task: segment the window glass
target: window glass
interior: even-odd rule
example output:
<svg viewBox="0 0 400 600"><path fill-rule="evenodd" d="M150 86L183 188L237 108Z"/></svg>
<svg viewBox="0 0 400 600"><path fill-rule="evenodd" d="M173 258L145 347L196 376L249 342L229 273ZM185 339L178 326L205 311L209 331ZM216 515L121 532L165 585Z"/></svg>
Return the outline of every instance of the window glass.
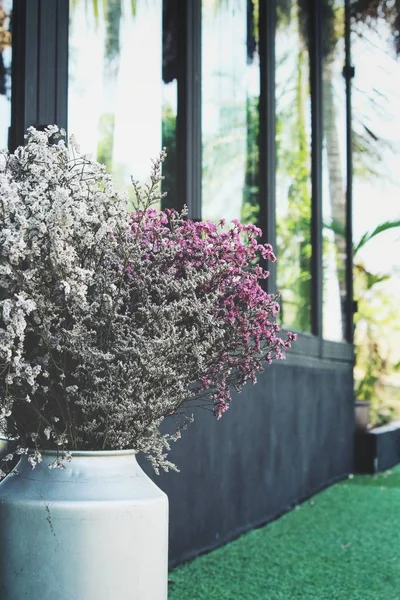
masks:
<svg viewBox="0 0 400 600"><path fill-rule="evenodd" d="M326 339L340 341L345 337L346 309L346 239L345 235L346 217L346 125L345 82L342 71L345 60L344 35L344 0L324 0L323 65L323 221L324 225L323 236L323 334Z"/></svg>
<svg viewBox="0 0 400 600"><path fill-rule="evenodd" d="M0 149L8 148L8 134L11 121L11 64L12 60L11 37L11 22L13 2L10 0L0 0Z"/></svg>
<svg viewBox="0 0 400 600"><path fill-rule="evenodd" d="M156 157L165 144L169 155L165 164L164 174L168 173L166 184L170 203L174 203L175 161L175 138L177 107L176 44L176 1L148 0L95 0L71 0L69 44L69 132L75 135L83 153L88 153L104 164L113 175L116 185L122 189L132 191L130 184L131 176L136 180L147 181L150 167L150 159Z"/></svg>
<svg viewBox="0 0 400 600"><path fill-rule="evenodd" d="M228 222L234 218L247 222L257 222L259 209L259 195L258 178L259 156L258 144L259 128L259 93L258 0L202 0L202 7L202 219L217 221L224 217Z"/></svg>
<svg viewBox="0 0 400 600"><path fill-rule="evenodd" d="M282 296L281 317L284 325L297 330L307 332L311 331L311 150L311 109L309 45L310 37L310 2L306 0L278 0L277 7L276 52L276 133L277 155L276 181L277 255L277 287Z"/></svg>

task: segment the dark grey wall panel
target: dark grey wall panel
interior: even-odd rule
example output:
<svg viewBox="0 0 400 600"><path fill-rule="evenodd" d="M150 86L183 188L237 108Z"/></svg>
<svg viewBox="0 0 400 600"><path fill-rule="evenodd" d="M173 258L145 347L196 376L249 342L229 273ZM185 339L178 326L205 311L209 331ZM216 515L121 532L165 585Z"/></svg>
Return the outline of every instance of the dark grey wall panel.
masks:
<svg viewBox="0 0 400 600"><path fill-rule="evenodd" d="M249 529L270 520L322 487L352 471L353 465L353 401L351 364L338 365L332 368L296 366L282 363L273 365L260 378L257 386L248 386L240 396L234 398L231 408L219 422L208 413L200 410L195 415L195 421L172 450L171 459L178 464L181 472L153 476L156 483L167 492L170 500L170 560L172 566L199 553L222 544Z"/></svg>

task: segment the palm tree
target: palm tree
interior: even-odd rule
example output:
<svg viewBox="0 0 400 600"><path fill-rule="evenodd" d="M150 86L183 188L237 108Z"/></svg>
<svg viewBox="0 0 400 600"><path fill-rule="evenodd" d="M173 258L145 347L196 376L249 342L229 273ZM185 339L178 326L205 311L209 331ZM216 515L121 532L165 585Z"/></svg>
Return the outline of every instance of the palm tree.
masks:
<svg viewBox="0 0 400 600"><path fill-rule="evenodd" d="M107 81L107 86L111 89L116 89L120 64L120 29L122 13L123 0L91 0L72 0L71 7L72 16L79 3L84 2L86 11L91 11L97 24L101 18L104 20L106 28L104 55L104 77ZM101 114L99 126L102 133L102 138L99 142L97 153L97 159L105 164L109 170L112 170L112 161L114 141L114 124L115 119L113 114ZM137 8L137 0L131 0L130 4L132 17L136 16Z"/></svg>
<svg viewBox="0 0 400 600"><path fill-rule="evenodd" d="M282 293L282 310L281 317L285 325L304 331L310 331L311 258L311 146L309 137L310 109L309 56L310 41L309 26L309 2L305 0L279 0L277 6L277 94L276 129L277 176L278 188L285 197L282 201L282 207L286 205L285 214L277 217L278 287ZM285 30L293 39L293 43L299 42L297 47L286 48L287 42L279 42L279 34L285 35ZM280 86L279 73L283 73L284 81ZM278 200L278 209L281 204Z"/></svg>
<svg viewBox="0 0 400 600"><path fill-rule="evenodd" d="M345 178L342 171L340 149L340 133L338 129L338 120L335 89L335 61L338 43L344 36L344 2L341 8L335 0L323 0L322 6L323 12L323 105L324 143L327 161L330 209L333 224L335 223L333 244L336 255L336 270L341 301L343 333L346 319L345 300L347 294L345 272L346 239L337 229L338 223L343 231L345 226L346 204ZM380 19L384 19L389 25L393 33L393 41L396 52L400 55L400 37L397 33L400 29L400 0L352 0L351 5L351 15L353 30L361 23L372 26ZM383 142L377 138L372 139L371 133L365 128L365 138L358 135L353 150L363 158L373 155L375 163L379 161ZM300 31L305 49L309 47L310 15L310 6L308 0L298 0ZM278 0L277 7L278 27L290 21L290 16L293 0Z"/></svg>
<svg viewBox="0 0 400 600"><path fill-rule="evenodd" d="M346 217L346 190L344 174L342 170L342 165L340 145L340 135L338 127L338 114L335 85L337 69L336 65L338 44L344 35L344 4L337 6L337 0L323 0L323 24L322 91L323 125L324 144L327 160L327 167L329 187L329 197L331 220L345 227ZM335 264L340 298L342 333L344 339L346 331L346 300L347 296L346 277L346 238L335 233L332 245L336 256Z"/></svg>
<svg viewBox="0 0 400 600"><path fill-rule="evenodd" d="M400 38L399 34L400 28L400 0L351 0L350 5L350 11L353 28L357 33L357 24L366 24L372 27L380 20L384 20L389 26L393 35L393 45L397 54L400 55Z"/></svg>

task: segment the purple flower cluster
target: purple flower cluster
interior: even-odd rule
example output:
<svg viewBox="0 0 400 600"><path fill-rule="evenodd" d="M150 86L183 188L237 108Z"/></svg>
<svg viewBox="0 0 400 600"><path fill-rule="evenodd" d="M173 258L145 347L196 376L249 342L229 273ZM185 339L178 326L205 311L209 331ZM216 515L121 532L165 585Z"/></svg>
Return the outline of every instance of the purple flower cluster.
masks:
<svg viewBox="0 0 400 600"><path fill-rule="evenodd" d="M72 140L68 149L62 141L56 145L47 143L57 128L51 127L42 133L30 128L26 144L11 155L0 152L0 364L0 428L18 441L17 454L27 454L32 467L40 461L42 449L78 450L133 449L146 455L156 471L177 468L168 459L170 445L193 419L186 411L198 405L210 408L218 419L228 409L232 389L239 391L244 383L256 380L256 374L274 359L281 359L296 336L290 333L283 334L276 319L279 309L277 297L266 292L262 285L268 274L262 265L275 259L271 245L259 243L261 231L253 225L195 222L186 219L186 212L160 211L151 208L161 202L161 171L165 150L153 163L148 186L133 182L135 197L133 213L128 212L126 198L116 192L104 167L78 154ZM161 423L171 415L165 428Z"/></svg>
<svg viewBox="0 0 400 600"><path fill-rule="evenodd" d="M184 218L173 210L158 211L151 208L144 211L137 211L131 215L131 229L143 249L143 260L152 261L155 271L153 276L185 280L194 269L204 274L202 281L195 289L196 299L215 297L212 316L214 327L224 331L223 344L205 363L200 376L199 395L212 396L214 415L219 419L229 406L232 386L239 391L248 380L256 381L256 374L264 369L264 363L271 364L273 359L285 359L284 350L288 349L298 336L291 332L285 332L283 338L280 325L274 320L280 309L276 296L266 292L259 283L268 278L269 272L260 265L260 261L276 261L271 245L258 243L262 231L253 224L243 225L235 219L228 230L223 219L218 225L212 222L194 222ZM134 277L132 265L128 265L127 272ZM157 255L167 257L162 260L156 260Z"/></svg>

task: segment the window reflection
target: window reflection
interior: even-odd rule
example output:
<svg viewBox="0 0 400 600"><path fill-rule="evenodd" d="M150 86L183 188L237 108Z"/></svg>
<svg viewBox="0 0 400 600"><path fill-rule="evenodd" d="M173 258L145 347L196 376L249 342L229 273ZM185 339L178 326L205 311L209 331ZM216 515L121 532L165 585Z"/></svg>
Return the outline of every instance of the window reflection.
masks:
<svg viewBox="0 0 400 600"><path fill-rule="evenodd" d="M202 190L202 218L217 221L224 218L228 221L234 218L247 222L257 222L259 207L258 169L259 165L258 141L259 123L258 105L259 101L258 7L257 0L203 0L202 5L202 167L203 171Z"/></svg>
<svg viewBox="0 0 400 600"><path fill-rule="evenodd" d="M112 0L102 1L71 0L69 46L69 133L75 134L83 152L91 154L106 165L119 188L132 191L130 184L131 176L140 181L147 181L150 167L150 159L157 156L162 146L167 146L168 155L164 172L168 178L167 185L171 204L175 195L175 138L177 107L176 51L174 39L176 1L148 0Z"/></svg>
<svg viewBox="0 0 400 600"><path fill-rule="evenodd" d="M172 208L177 206L177 176L178 172L177 157L176 131L177 119L177 100L178 60L177 39L178 41L177 21L179 6L179 0L164 0L163 5L163 40L162 63L163 96L162 117L162 146L167 148L168 156L164 164L163 173L165 177L163 184L163 190L167 195L163 202L163 208L167 207Z"/></svg>
<svg viewBox="0 0 400 600"><path fill-rule="evenodd" d="M277 286L282 295L281 316L284 325L307 333L311 328L311 213L311 113L309 35L310 2L303 0L279 0L277 6L276 59L276 132L277 154L276 187L277 247L278 262L277 267Z"/></svg>
<svg viewBox="0 0 400 600"><path fill-rule="evenodd" d="M8 134L11 121L11 64L12 60L11 39L11 20L13 4L12 0L0 0L0 149L7 148L8 144Z"/></svg>
<svg viewBox="0 0 400 600"><path fill-rule="evenodd" d="M344 0L324 0L324 8L323 87L323 114L324 122L323 155L323 220L324 224L323 251L323 334L326 339L340 341L345 337L346 263L345 226L346 222L346 182L345 178L346 168L346 146L345 82L342 73L345 55L344 42Z"/></svg>

